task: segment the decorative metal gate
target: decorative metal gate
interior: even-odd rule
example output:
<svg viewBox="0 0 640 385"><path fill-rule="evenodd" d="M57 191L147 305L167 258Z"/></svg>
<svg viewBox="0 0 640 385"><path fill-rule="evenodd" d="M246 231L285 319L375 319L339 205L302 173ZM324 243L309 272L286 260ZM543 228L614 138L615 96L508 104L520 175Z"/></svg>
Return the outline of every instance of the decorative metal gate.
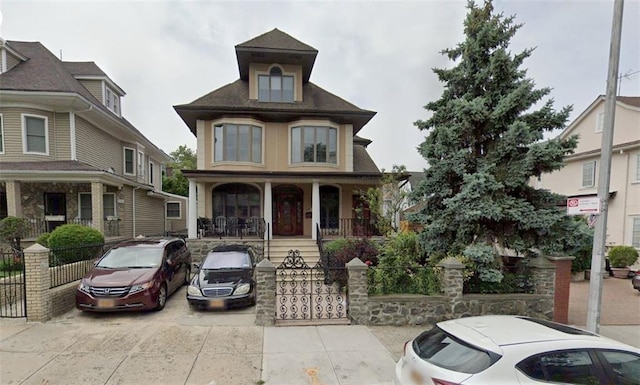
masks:
<svg viewBox="0 0 640 385"><path fill-rule="evenodd" d="M17 318L26 317L27 313L26 306L25 275L24 257L22 250L15 250L11 249L9 252L3 251L0 254L0 318Z"/></svg>
<svg viewBox="0 0 640 385"><path fill-rule="evenodd" d="M335 275L347 273L345 269L325 269L321 262L317 262L313 267L309 267L300 254L298 250L290 250L287 256L277 269L276 282L276 321L314 321L323 320L328 323L341 322L348 323L346 297L337 284L329 275Z"/></svg>

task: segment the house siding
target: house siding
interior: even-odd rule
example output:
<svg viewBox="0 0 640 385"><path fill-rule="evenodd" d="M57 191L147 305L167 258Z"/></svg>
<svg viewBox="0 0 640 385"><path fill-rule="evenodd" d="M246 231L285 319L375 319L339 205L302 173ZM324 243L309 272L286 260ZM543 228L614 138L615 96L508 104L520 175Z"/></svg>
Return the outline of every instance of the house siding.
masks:
<svg viewBox="0 0 640 385"><path fill-rule="evenodd" d="M56 160L55 143L55 135L56 131L55 126L54 114L48 111L29 108L0 108L0 112L3 116L4 154L0 156L0 161L31 161ZM29 114L47 117L48 121L49 155L29 154L23 154L22 127L22 114Z"/></svg>
<svg viewBox="0 0 640 385"><path fill-rule="evenodd" d="M79 80L80 83L84 85L84 86L99 102L104 104L103 91L103 80Z"/></svg>
<svg viewBox="0 0 640 385"><path fill-rule="evenodd" d="M154 198L147 196L147 190L135 190L136 198L136 236L141 234L146 236L162 234L164 231L164 221L159 219L157 214L151 215L149 213L162 213L162 217L164 217L165 207L163 199Z"/></svg>
<svg viewBox="0 0 640 385"><path fill-rule="evenodd" d="M77 156L78 160L99 168L107 170L112 167L117 175L122 175L123 171L123 151L121 142L80 117L76 116L76 128Z"/></svg>
<svg viewBox="0 0 640 385"><path fill-rule="evenodd" d="M602 132L596 134L596 126L599 113L604 113L605 103L601 101L593 110L582 119L570 133L571 135L575 134L579 135L579 142L574 154L577 154L600 149L602 145ZM635 110L633 109L622 107L618 105L615 112L615 121L613 143L614 146L619 144L632 142L640 140L640 109Z"/></svg>
<svg viewBox="0 0 640 385"><path fill-rule="evenodd" d="M49 138L50 144L53 148L51 152L55 154L55 160L71 160L71 145L70 122L69 113L54 113L54 136Z"/></svg>

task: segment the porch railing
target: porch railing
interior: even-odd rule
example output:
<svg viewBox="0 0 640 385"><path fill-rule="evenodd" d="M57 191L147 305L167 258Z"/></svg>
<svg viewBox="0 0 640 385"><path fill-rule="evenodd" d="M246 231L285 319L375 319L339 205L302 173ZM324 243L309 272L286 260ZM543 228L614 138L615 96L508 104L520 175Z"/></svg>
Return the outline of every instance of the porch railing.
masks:
<svg viewBox="0 0 640 385"><path fill-rule="evenodd" d="M216 218L199 217L197 221L198 237L204 237L231 238L260 238L264 239L264 235L266 230L266 222L264 218L256 217L245 218L237 217L224 217L220 216Z"/></svg>
<svg viewBox="0 0 640 385"><path fill-rule="evenodd" d="M329 236L336 237L356 237L380 235L374 220L353 218L333 218L326 222L320 229L321 235L325 237Z"/></svg>
<svg viewBox="0 0 640 385"><path fill-rule="evenodd" d="M36 238L44 233L52 231L53 227L52 225L58 224L61 222L52 222L42 218L26 218L27 228L24 238ZM103 225L103 232L105 236L120 236L119 220L104 220ZM91 227L94 222L90 219L73 218L66 220L66 224L78 224Z"/></svg>

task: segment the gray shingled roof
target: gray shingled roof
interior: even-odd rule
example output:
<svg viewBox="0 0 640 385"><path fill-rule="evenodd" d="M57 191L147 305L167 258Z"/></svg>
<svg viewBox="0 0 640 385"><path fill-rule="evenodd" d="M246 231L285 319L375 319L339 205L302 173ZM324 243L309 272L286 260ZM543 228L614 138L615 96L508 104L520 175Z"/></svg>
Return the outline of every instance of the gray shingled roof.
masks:
<svg viewBox="0 0 640 385"><path fill-rule="evenodd" d="M49 161L45 162L35 161L9 162L0 162L0 170L25 171L97 171L105 171L82 162L69 160L70 161Z"/></svg>
<svg viewBox="0 0 640 385"><path fill-rule="evenodd" d="M372 143L372 140L355 135L353 138L353 143L356 144L364 146L365 148Z"/></svg>
<svg viewBox="0 0 640 385"><path fill-rule="evenodd" d="M63 64L69 72L75 76L107 76L97 65L95 62L63 62Z"/></svg>
<svg viewBox="0 0 640 385"><path fill-rule="evenodd" d="M640 107L640 97L620 96L618 96L617 99L619 101L626 104L638 107Z"/></svg>
<svg viewBox="0 0 640 385"><path fill-rule="evenodd" d="M360 145L353 145L353 171L356 173L379 173L380 171L364 147Z"/></svg>
<svg viewBox="0 0 640 385"><path fill-rule="evenodd" d="M277 50L297 51L318 52L316 49L310 46L275 28L270 31L249 40L243 43L236 45L236 48L253 48Z"/></svg>
<svg viewBox="0 0 640 385"><path fill-rule="evenodd" d="M238 80L209 93L186 105L191 106L198 106L218 108L231 107L238 107L265 110L283 110L314 111L349 112L370 113L372 117L376 112L364 110L329 92L310 82L303 85L303 92L304 98L302 102L289 103L285 102L280 103L274 102L263 102L249 99L249 82L239 79Z"/></svg>

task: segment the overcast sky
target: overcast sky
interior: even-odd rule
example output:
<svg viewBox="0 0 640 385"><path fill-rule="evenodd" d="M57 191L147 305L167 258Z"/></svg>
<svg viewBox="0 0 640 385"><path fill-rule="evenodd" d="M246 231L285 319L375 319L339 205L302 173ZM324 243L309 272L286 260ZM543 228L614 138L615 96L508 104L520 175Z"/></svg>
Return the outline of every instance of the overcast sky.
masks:
<svg viewBox="0 0 640 385"><path fill-rule="evenodd" d="M312 82L362 108L377 111L377 115L358 134L373 141L368 150L379 167L389 169L395 164L405 164L409 170L421 170L427 165L415 149L425 136L412 123L429 116L422 106L440 97L443 88L430 68L451 66L439 52L462 41L466 2L449 0L431 1L304 2L132 1L0 1L1 21L0 36L7 40L38 41L65 61L95 61L127 94L122 101L123 113L143 134L168 154L182 144L196 150L195 138L173 109L173 105L184 104L239 78L234 46L276 27L319 50L311 78ZM613 7L613 1L566 1L494 1L495 10L516 16L516 22L524 24L512 42L511 49L516 53L527 47L538 47L523 66L539 87L551 87L556 109L573 104L572 121L599 95L605 93ZM620 70L621 74L640 71L640 0L625 0ZM620 95L640 96L640 72L621 81Z"/></svg>

